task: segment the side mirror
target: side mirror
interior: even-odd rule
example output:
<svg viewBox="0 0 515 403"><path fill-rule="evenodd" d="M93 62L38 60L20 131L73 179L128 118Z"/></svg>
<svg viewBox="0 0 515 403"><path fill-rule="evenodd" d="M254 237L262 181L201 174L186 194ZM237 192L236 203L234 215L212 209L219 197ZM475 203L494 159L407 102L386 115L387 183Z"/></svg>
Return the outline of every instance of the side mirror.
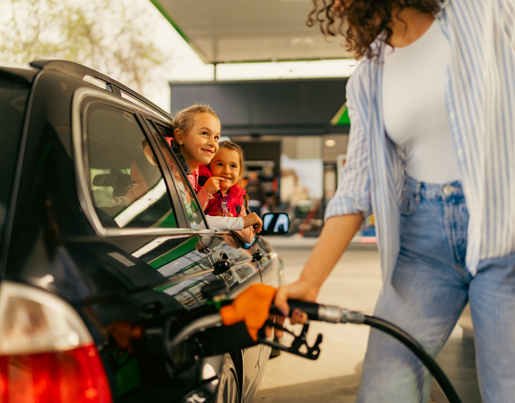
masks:
<svg viewBox="0 0 515 403"><path fill-rule="evenodd" d="M288 233L290 229L290 219L287 213L265 213L262 218L263 222L263 226L260 235L283 235Z"/></svg>

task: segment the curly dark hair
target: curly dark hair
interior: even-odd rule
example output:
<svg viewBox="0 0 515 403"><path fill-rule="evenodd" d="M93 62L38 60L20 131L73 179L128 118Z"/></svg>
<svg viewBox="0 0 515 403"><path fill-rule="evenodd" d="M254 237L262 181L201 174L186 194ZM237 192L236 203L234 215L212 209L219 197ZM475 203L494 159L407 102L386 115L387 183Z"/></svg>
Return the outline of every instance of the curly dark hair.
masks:
<svg viewBox="0 0 515 403"><path fill-rule="evenodd" d="M354 53L357 59L364 57L372 58L378 55L371 45L381 32L385 31L387 45L392 34L392 9L399 7L398 14L405 8L412 8L421 12L436 14L440 9L442 0L350 0L349 6L344 6L338 11L333 8L337 0L312 0L313 8L309 14L306 24L310 27L318 24L321 31L326 37L336 37L341 34L345 39L345 47L347 51Z"/></svg>

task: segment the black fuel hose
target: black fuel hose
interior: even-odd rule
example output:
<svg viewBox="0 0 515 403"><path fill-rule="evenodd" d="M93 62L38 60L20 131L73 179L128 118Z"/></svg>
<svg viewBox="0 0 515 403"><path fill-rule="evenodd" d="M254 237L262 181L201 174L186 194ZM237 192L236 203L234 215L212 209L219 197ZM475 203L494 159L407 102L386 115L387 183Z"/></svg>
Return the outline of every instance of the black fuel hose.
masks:
<svg viewBox="0 0 515 403"><path fill-rule="evenodd" d="M363 323L386 333L395 338L407 347L420 359L432 375L447 398L450 403L462 403L457 393L449 380L443 371L437 363L413 337L400 328L382 319L368 315L364 315L365 319Z"/></svg>
<svg viewBox="0 0 515 403"><path fill-rule="evenodd" d="M437 363L413 337L397 326L387 321L377 317L356 312L352 312L335 307L328 307L324 305L316 303L297 300L288 300L290 310L290 314L294 309L298 309L306 313L310 320L331 322L336 323L345 323L364 324L382 331L393 337L402 343L420 359L435 379L447 399L449 403L461 403L461 400L451 383L443 371ZM344 317L340 316L340 320L327 314L327 307L333 312L338 311L346 311ZM273 304L269 312L273 314L283 315Z"/></svg>

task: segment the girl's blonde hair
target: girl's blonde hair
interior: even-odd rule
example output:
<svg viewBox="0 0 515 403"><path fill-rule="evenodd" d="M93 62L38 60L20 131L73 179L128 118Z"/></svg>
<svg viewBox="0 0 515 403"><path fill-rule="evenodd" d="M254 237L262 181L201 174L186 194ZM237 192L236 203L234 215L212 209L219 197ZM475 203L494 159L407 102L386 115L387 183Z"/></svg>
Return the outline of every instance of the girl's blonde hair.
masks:
<svg viewBox="0 0 515 403"><path fill-rule="evenodd" d="M239 185L243 187L243 181L244 159L244 151L239 144L226 140L219 143L219 151L223 148L235 151L239 154L240 172L240 176L238 181ZM246 211L248 208L249 197L245 193L244 198L244 207Z"/></svg>
<svg viewBox="0 0 515 403"><path fill-rule="evenodd" d="M218 119L219 119L216 113L208 106L200 104L195 104L182 110L175 115L172 125L174 134L176 129L180 129L186 135L193 126L198 115L204 113L208 114ZM180 148L176 140L174 135L173 143L176 148Z"/></svg>

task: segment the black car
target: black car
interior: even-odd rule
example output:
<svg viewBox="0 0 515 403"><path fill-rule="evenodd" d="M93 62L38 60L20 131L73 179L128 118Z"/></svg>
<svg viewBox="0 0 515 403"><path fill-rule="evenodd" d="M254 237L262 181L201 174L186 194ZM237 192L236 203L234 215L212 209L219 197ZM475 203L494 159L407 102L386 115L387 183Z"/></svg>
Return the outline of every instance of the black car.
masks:
<svg viewBox="0 0 515 403"><path fill-rule="evenodd" d="M213 303L204 286L223 283L228 289L228 297L233 298L254 282L279 286L282 270L280 260L264 237L258 236L253 244L239 249L230 248L220 237L207 250L197 251L197 243L202 236L220 234L209 227L186 178L164 138L171 133L171 116L132 90L102 74L72 62L38 60L26 68L0 67L0 237L0 402L192 402L253 402L271 349L263 344L240 351L203 358L187 347L166 350L162 339L177 332L191 320L191 313ZM146 145L150 146L151 156L142 151ZM215 338L207 349L222 341Z"/></svg>

